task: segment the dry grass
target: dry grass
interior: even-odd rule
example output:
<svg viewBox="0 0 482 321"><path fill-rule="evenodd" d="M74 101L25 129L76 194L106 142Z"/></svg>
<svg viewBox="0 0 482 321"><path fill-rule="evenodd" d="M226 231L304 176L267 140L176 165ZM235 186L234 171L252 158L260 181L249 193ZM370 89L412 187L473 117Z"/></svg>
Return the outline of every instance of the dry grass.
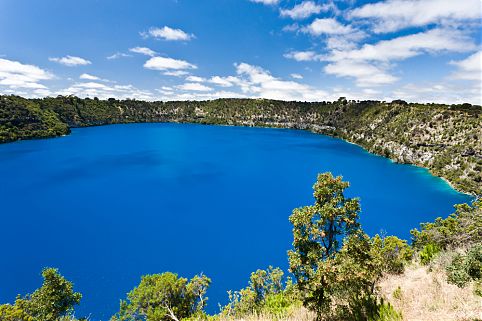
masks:
<svg viewBox="0 0 482 321"><path fill-rule="evenodd" d="M241 318L237 318L221 317L218 321L311 321L315 320L315 314L303 307L298 307L289 312L287 316L277 317L273 315L255 314Z"/></svg>
<svg viewBox="0 0 482 321"><path fill-rule="evenodd" d="M396 310L402 312L405 321L433 321L472 320L482 320L482 298L473 294L473 287L469 286L462 289L446 282L446 276L443 268L448 258L443 256L431 266L431 271L426 267L416 264L407 268L403 275L391 275L384 278L379 285L383 296L394 306Z"/></svg>

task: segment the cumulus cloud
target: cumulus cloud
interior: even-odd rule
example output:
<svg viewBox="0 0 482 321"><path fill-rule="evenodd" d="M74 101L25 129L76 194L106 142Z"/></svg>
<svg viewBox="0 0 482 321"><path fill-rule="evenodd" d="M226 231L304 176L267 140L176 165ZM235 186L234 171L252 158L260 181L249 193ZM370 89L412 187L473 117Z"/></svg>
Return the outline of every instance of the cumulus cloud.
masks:
<svg viewBox="0 0 482 321"><path fill-rule="evenodd" d="M295 73L290 74L291 77L295 79L303 79L303 76L302 75Z"/></svg>
<svg viewBox="0 0 482 321"><path fill-rule="evenodd" d="M129 51L135 53L145 55L152 57L156 55L157 53L149 48L145 47L133 47L135 48L130 48Z"/></svg>
<svg viewBox="0 0 482 321"><path fill-rule="evenodd" d="M56 93L60 95L74 95L80 97L97 97L101 99L115 98L122 99L127 99L152 100L156 99L150 91L138 89L132 85L115 85L111 86L93 81L85 82L76 83L71 86Z"/></svg>
<svg viewBox="0 0 482 321"><path fill-rule="evenodd" d="M111 55L106 57L106 59L111 60L113 60L121 58L131 57L132 56L126 53L118 52L117 52Z"/></svg>
<svg viewBox="0 0 482 321"><path fill-rule="evenodd" d="M348 18L353 18L370 19L373 25L374 32L381 33L391 32L410 27L416 27L423 26L435 23L440 24L453 24L454 21L475 20L480 20L482 16L482 9L480 0L465 0L461 1L447 0L388 0L367 4L348 13Z"/></svg>
<svg viewBox="0 0 482 321"><path fill-rule="evenodd" d="M432 30L381 41L375 44L364 44L361 48L347 51L334 51L331 59L334 60L348 59L353 60L375 60L380 61L401 60L413 57L423 53L446 52L464 52L474 50L476 47L472 40L459 30L441 29L432 29Z"/></svg>
<svg viewBox="0 0 482 321"><path fill-rule="evenodd" d="M180 29L171 28L167 26L161 28L155 27L151 28L146 32L142 32L141 35L146 38L151 37L159 39L163 39L169 41L188 41L194 38L194 34L189 34L184 31Z"/></svg>
<svg viewBox="0 0 482 321"><path fill-rule="evenodd" d="M357 85L362 86L382 85L392 83L398 80L398 78L389 74L389 70L393 61L400 61L426 53L432 54L442 52L466 52L474 49L475 45L471 39L458 30L438 29L431 30L410 35L398 37L388 40L384 40L374 44L365 44L360 48L349 50L335 50L321 59L331 62L323 68L326 73L341 77L348 77L355 78Z"/></svg>
<svg viewBox="0 0 482 321"><path fill-rule="evenodd" d="M281 9L279 14L283 17L288 17L292 19L305 19L315 14L319 14L322 11L326 11L331 7L328 4L324 5L320 5L312 1L304 1L294 6L292 9Z"/></svg>
<svg viewBox="0 0 482 321"><path fill-rule="evenodd" d="M452 61L451 64L457 67L458 71L453 74L451 78L458 79L479 81L477 82L482 83L482 51L479 51L462 60L458 61Z"/></svg>
<svg viewBox="0 0 482 321"><path fill-rule="evenodd" d="M52 79L53 75L45 70L33 65L25 64L16 61L0 58L0 86L5 86L12 89L20 88L31 89L42 89L47 90L46 86L40 83L42 81Z"/></svg>
<svg viewBox="0 0 482 321"><path fill-rule="evenodd" d="M75 66L90 65L91 61L85 59L80 57L67 55L68 56L62 57L57 57L49 58L50 61L58 63L67 66L71 67Z"/></svg>
<svg viewBox="0 0 482 321"><path fill-rule="evenodd" d="M324 71L328 74L331 74L340 77L354 77L358 86L362 87L389 84L394 82L399 79L387 73L383 68L367 63L356 61L344 60L346 61L339 61L329 64L324 67Z"/></svg>
<svg viewBox="0 0 482 321"><path fill-rule="evenodd" d="M240 82L238 78L233 76L224 77L218 76L214 76L209 79L209 82L218 86L223 87L231 87L235 84L237 84Z"/></svg>
<svg viewBox="0 0 482 321"><path fill-rule="evenodd" d="M298 61L314 61L321 60L323 56L313 51L292 51L285 54L284 55L285 58L292 59Z"/></svg>
<svg viewBox="0 0 482 321"><path fill-rule="evenodd" d="M460 84L445 82L422 82L420 83L410 83L402 86L394 90L392 94L393 98L401 98L405 100L424 103L433 103L431 102L447 104L448 103L469 103L482 105L481 86L480 82L474 82L472 86L468 86Z"/></svg>
<svg viewBox="0 0 482 321"><path fill-rule="evenodd" d="M301 29L303 32L308 33L314 36L327 35L340 35L357 34L361 35L362 33L349 25L344 25L339 22L333 18L316 18L312 23L305 27Z"/></svg>
<svg viewBox="0 0 482 321"><path fill-rule="evenodd" d="M279 0L250 0L251 2L264 4L265 5L276 5L281 1Z"/></svg>
<svg viewBox="0 0 482 321"><path fill-rule="evenodd" d="M171 71L166 71L162 73L163 75L177 77L182 77L186 76L190 74L188 71L182 70L169 70Z"/></svg>
<svg viewBox="0 0 482 321"><path fill-rule="evenodd" d="M80 79L87 80L99 80L100 78L96 76L85 73L79 76Z"/></svg>
<svg viewBox="0 0 482 321"><path fill-rule="evenodd" d="M198 82L193 82L189 83L186 83L175 87L181 90L190 91L203 91L201 92L208 91L212 91L213 89Z"/></svg>
<svg viewBox="0 0 482 321"><path fill-rule="evenodd" d="M191 76L193 75L186 77L186 81L191 82L202 82L206 81L206 79L198 76Z"/></svg>
<svg viewBox="0 0 482 321"><path fill-rule="evenodd" d="M271 75L271 73L261 67L252 65L245 63L240 63L235 65L237 74L242 78L240 84L242 92L253 97L289 100L298 100L309 101L324 100L328 95L325 91L319 90L310 86L293 81L288 81L280 79Z"/></svg>
<svg viewBox="0 0 482 321"><path fill-rule="evenodd" d="M155 70L165 71L170 70L178 70L197 69L197 66L188 62L183 60L179 60L167 57L152 57L144 64L144 68Z"/></svg>

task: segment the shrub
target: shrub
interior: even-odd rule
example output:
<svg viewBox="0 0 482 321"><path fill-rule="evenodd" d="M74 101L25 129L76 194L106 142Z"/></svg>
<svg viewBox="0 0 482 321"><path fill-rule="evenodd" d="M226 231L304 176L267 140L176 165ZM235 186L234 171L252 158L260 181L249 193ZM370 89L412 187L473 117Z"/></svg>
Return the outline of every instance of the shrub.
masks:
<svg viewBox="0 0 482 321"><path fill-rule="evenodd" d="M438 245L431 243L427 243L423 248L419 255L420 256L420 260L423 265L426 265L430 263L433 259L440 251L440 247Z"/></svg>
<svg viewBox="0 0 482 321"><path fill-rule="evenodd" d="M139 286L133 289L127 296L127 300L122 300L120 306L120 311L110 320L134 320L167 321L178 320L191 317L196 314L202 314L204 308L207 300L205 296L207 289L210 284L211 280L204 275L195 276L189 281L185 278L178 277L177 274L167 272L162 274L147 275L142 277Z"/></svg>
<svg viewBox="0 0 482 321"><path fill-rule="evenodd" d="M377 235L372 238L372 255L376 260L382 272L393 274L398 274L403 273L406 264L411 261L413 255L413 251L404 239L402 240L395 236L382 237Z"/></svg>
<svg viewBox="0 0 482 321"><path fill-rule="evenodd" d="M468 246L482 242L482 198L473 202L472 205L464 204L455 205L456 212L451 214L445 219L438 218L432 223L422 223L420 231L416 229L411 230L413 247L419 250L429 243L436 245L442 249L455 248L463 246Z"/></svg>
<svg viewBox="0 0 482 321"><path fill-rule="evenodd" d="M82 295L73 291L73 284L62 276L57 269L51 268L46 268L41 272L44 280L42 286L34 292L23 297L19 296L16 300L14 305L5 304L0 306L0 320L4 321L57 321L64 317L69 318L73 320L73 307L80 303Z"/></svg>
<svg viewBox="0 0 482 321"><path fill-rule="evenodd" d="M474 281L478 282L482 280L482 245L479 244L474 246L468 251L466 255L458 254L453 258L449 266L446 267L446 270L448 282L456 285L460 287L465 287L469 282ZM476 285L476 292L478 291L477 284Z"/></svg>

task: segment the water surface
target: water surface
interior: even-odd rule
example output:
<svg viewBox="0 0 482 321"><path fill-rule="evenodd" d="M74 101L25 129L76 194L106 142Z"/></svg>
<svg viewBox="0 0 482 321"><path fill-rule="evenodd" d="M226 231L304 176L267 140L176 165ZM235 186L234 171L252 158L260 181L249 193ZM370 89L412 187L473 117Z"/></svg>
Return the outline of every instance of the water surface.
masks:
<svg viewBox="0 0 482 321"><path fill-rule="evenodd" d="M291 244L291 229L288 218L293 208L312 203L312 186L319 172L330 171L352 182L347 195L360 197L362 208L361 221L366 231L372 235L381 231L409 239L409 230L422 222L451 213L453 204L469 201L469 197L453 190L441 179L431 176L426 170L412 166L395 164L387 159L369 154L359 147L333 138L296 130L228 127L179 124L133 124L74 129L71 135L54 139L29 141L0 145L0 303L13 301L17 293L28 293L41 285L40 270L46 266L58 267L84 296L76 316L92 314L94 320L107 320L118 308L119 300L136 285L143 274L173 271L189 278L201 271L213 279L209 295L209 312L217 312L217 302L225 303L227 290L245 287L251 271L271 265L287 268L287 251Z"/></svg>

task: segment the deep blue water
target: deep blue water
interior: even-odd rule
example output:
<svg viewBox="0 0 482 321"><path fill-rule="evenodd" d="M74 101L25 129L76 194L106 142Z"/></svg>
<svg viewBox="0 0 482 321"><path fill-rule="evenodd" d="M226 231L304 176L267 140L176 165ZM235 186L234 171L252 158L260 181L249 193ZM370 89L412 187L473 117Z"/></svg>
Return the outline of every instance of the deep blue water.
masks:
<svg viewBox="0 0 482 321"><path fill-rule="evenodd" d="M384 158L373 155L354 145L332 138L303 131L176 124L133 124L76 129L67 137L22 142L0 145L0 303L13 301L17 294L31 292L41 284L40 269L46 266L58 267L84 296L76 316L92 314L94 320L107 320L118 308L119 300L138 283L142 274L173 271L188 278L201 271L213 279L209 294L210 312L217 312L217 302L225 303L227 289L238 289L245 286L251 271L271 265L287 268L287 251L291 244L291 229L288 218L293 208L312 203L312 186L319 172L330 171L352 182L347 194L361 197L363 228L372 235L381 231L408 239L410 228L418 227L418 223L451 213L453 204L469 201L469 197L454 191L441 179L431 176L426 170L412 166L395 164Z"/></svg>

